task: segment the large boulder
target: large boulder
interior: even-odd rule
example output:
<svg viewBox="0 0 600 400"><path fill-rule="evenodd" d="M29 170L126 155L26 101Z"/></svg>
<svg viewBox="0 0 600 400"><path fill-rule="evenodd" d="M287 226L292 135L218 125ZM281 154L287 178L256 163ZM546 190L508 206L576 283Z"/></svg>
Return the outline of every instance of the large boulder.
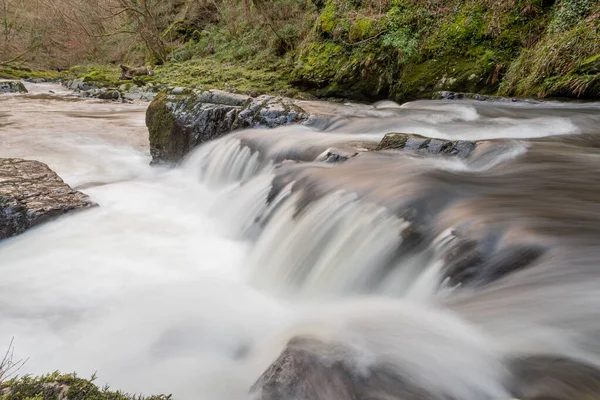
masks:
<svg viewBox="0 0 600 400"><path fill-rule="evenodd" d="M253 98L253 97L214 90L187 94L179 90L174 90L169 93L160 93L150 105L146 115L146 124L149 130L150 145L153 163L180 161L191 149L205 142L219 137L236 129L256 127L272 127L307 121L310 116L292 99L266 95Z"/></svg>
<svg viewBox="0 0 600 400"><path fill-rule="evenodd" d="M359 367L343 360L343 356L335 355L350 353L351 349L344 349L342 345L323 342L318 339L309 337L295 337L287 345L280 355L250 389L252 398L259 400L278 400L285 399L308 400L390 399L399 399L414 400L435 398L427 390L398 375L394 368L383 365L371 366L368 371L360 371Z"/></svg>
<svg viewBox="0 0 600 400"><path fill-rule="evenodd" d="M5 93L26 93L28 92L23 83L23 82L15 80L0 80L0 94Z"/></svg>
<svg viewBox="0 0 600 400"><path fill-rule="evenodd" d="M20 159L0 159L0 240L21 233L27 229L53 218L71 211L95 206L96 204L90 201L86 195L71 188L54 172L46 165L40 162Z"/></svg>

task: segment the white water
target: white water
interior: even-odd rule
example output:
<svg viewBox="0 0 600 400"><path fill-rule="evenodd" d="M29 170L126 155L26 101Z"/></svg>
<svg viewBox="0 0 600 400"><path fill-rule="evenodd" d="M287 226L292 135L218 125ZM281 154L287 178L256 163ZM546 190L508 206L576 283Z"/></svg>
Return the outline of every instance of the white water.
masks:
<svg viewBox="0 0 600 400"><path fill-rule="evenodd" d="M178 399L241 399L290 336L307 332L324 340L342 341L356 351L343 355L360 371L381 360L391 363L413 380L435 392L473 400L508 396L502 385L506 376L500 344L510 343L521 349L540 338L534 334L516 341L518 324L507 318L497 341L453 314L428 305L437 294L438 263L429 263L429 257L405 259L385 283L370 290L389 296L407 297L409 301L360 301L339 305L339 297L365 290L364 282L390 262L407 223L375 205L362 203L352 194L337 191L317 201L294 219L296 199L287 186L270 206L266 204L273 166L235 138L211 144L192 155L182 169L166 170L150 168L143 105L15 97L0 98L0 111L10 114L0 119L0 157L24 157L46 162L71 185L80 185L101 207L61 218L0 244L0 346L15 337L16 357L30 357L23 372L76 371L83 376L98 372L99 382L132 392L174 393ZM559 116L539 129L537 121L501 120L484 132L472 125L466 136L486 138L500 136L527 137L577 132L579 128ZM459 121L459 125L444 130L449 138L464 124L477 121L478 113L470 107L443 106L430 119L416 114L402 126L438 130L437 123ZM288 145L308 145L325 135L300 128L271 146L271 158ZM372 119L364 123L372 128L361 139L379 139L388 127L374 125ZM389 125L399 124L392 111L411 107L390 107ZM42 93L56 86L34 85L33 93ZM360 123L339 131L348 135L362 128ZM290 287L302 288L302 296L288 296ZM246 360L243 355L257 346L262 349ZM245 187L237 188L238 181L254 177ZM482 317L491 332L497 327Z"/></svg>
<svg viewBox="0 0 600 400"><path fill-rule="evenodd" d="M197 178L177 170L163 171L149 166L144 118L145 106L84 101L69 103L59 100L31 100L15 97L2 99L0 107L11 114L8 125L0 130L0 157L23 157L46 162L71 185L93 182L108 183L83 190L101 207L64 217L0 243L0 347L6 346L15 337L16 357L30 358L22 372L39 374L59 370L89 376L97 370L99 383L108 382L114 387L134 392L177 394L177 398L188 399L200 393L206 398L231 398L226 391L236 386L222 376L232 374L232 362L246 346L287 319L287 308L247 284L244 279L247 245L220 235L218 225L208 212L220 195L198 184Z"/></svg>

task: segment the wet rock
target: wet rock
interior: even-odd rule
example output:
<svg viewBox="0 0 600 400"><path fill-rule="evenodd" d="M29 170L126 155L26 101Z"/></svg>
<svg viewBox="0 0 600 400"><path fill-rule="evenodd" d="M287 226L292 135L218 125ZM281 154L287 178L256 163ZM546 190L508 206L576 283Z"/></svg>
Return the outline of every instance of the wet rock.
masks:
<svg viewBox="0 0 600 400"><path fill-rule="evenodd" d="M389 399L413 400L438 398L412 382L399 376L393 368L382 365L373 365L366 371L360 371L355 367L343 361L343 357L336 356L336 352L345 352L339 344L325 343L311 337L296 337L291 340L278 358L265 372L252 387L250 391L253 397L258 400L279 400L284 399L307 400Z"/></svg>
<svg viewBox="0 0 600 400"><path fill-rule="evenodd" d="M153 163L178 162L193 148L207 141L215 139L236 129L258 127L274 127L307 121L308 115L290 99L272 96L253 97L216 90L177 95L174 88L168 93L160 93L151 104L146 114L146 124L149 130L151 151Z"/></svg>
<svg viewBox="0 0 600 400"><path fill-rule="evenodd" d="M407 150L434 155L454 155L463 158L470 156L477 146L477 142L458 140L460 141L453 141L442 139L429 138L413 134L403 133L387 133L384 137L376 149L377 151L394 149Z"/></svg>
<svg viewBox="0 0 600 400"><path fill-rule="evenodd" d="M90 91L96 89L100 89L96 86L85 81L84 78L78 78L67 82L66 86L72 90L77 91Z"/></svg>
<svg viewBox="0 0 600 400"><path fill-rule="evenodd" d="M538 356L521 357L512 361L511 365L519 399L527 400L544 399L560 400L591 399L600 399L600 371L597 367L577 360L551 355L540 355Z"/></svg>
<svg viewBox="0 0 600 400"><path fill-rule="evenodd" d="M23 83L24 82L13 80L0 80L0 94L5 93L26 93L28 92Z"/></svg>
<svg viewBox="0 0 600 400"><path fill-rule="evenodd" d="M72 189L55 173L46 165L40 162L20 159L0 159L0 239L16 235L32 227L50 219L74 210L92 207L97 205L90 201L86 195Z"/></svg>
<svg viewBox="0 0 600 400"><path fill-rule="evenodd" d="M538 245L521 243L501 246L493 236L487 237L482 233L476 234L477 240L459 231L454 230L446 240L441 253L444 264L442 271L442 281L447 281L451 287L462 286L468 286L473 287L484 286L499 280L515 272L529 267L545 254L545 249Z"/></svg>
<svg viewBox="0 0 600 400"><path fill-rule="evenodd" d="M169 94L178 95L182 95L187 93L188 91L186 88L182 87L175 87L169 91Z"/></svg>
<svg viewBox="0 0 600 400"><path fill-rule="evenodd" d="M452 100L471 99L481 101L485 101L490 97L475 93L450 92L452 91L439 91L433 93L432 100Z"/></svg>
<svg viewBox="0 0 600 400"><path fill-rule="evenodd" d="M360 153L357 151L349 150L345 149L329 148L314 160L319 162L334 163L338 163L346 161L354 157Z"/></svg>
<svg viewBox="0 0 600 400"><path fill-rule="evenodd" d="M98 96L100 99L109 100L118 100L122 97L119 91L115 89L108 89L102 93Z"/></svg>
<svg viewBox="0 0 600 400"><path fill-rule="evenodd" d="M516 98L497 96L488 95L484 95L477 93L460 92L444 91L438 91L433 93L432 98L434 100L471 100L493 102L523 102L536 104L541 102L533 99Z"/></svg>

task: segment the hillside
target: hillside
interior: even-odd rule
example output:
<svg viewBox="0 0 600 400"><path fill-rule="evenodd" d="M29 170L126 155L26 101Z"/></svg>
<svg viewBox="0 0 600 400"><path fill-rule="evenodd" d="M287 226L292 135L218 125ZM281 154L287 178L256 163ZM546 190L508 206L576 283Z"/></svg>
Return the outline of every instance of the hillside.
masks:
<svg viewBox="0 0 600 400"><path fill-rule="evenodd" d="M122 63L164 65L163 78L184 85L203 84L247 92L308 91L315 95L367 99L388 98L399 100L431 96L432 91L445 90L517 96L594 98L600 94L600 2L596 0L302 0L102 0L93 5L84 0L34 1L3 0L2 26L0 66L27 66L36 69L64 70L78 64L116 65ZM40 24L40 13L46 16Z"/></svg>

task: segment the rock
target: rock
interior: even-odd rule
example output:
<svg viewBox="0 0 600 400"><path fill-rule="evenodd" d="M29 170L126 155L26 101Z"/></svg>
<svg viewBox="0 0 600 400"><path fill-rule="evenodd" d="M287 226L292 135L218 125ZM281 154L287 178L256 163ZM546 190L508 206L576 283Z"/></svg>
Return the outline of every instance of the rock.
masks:
<svg viewBox="0 0 600 400"><path fill-rule="evenodd" d="M5 93L26 93L28 92L23 83L24 82L13 80L0 80L0 94Z"/></svg>
<svg viewBox="0 0 600 400"><path fill-rule="evenodd" d="M115 89L109 89L99 95L100 100L101 99L108 100L118 100L122 97L121 96L119 91Z"/></svg>
<svg viewBox="0 0 600 400"><path fill-rule="evenodd" d="M68 81L66 85L69 89L76 91L88 91L97 90L100 88L92 83L94 82L88 82L83 78L79 78L71 81ZM92 96L88 93L88 97Z"/></svg>
<svg viewBox="0 0 600 400"><path fill-rule="evenodd" d="M188 93L188 91L186 88L182 87L176 87L169 91L169 94L178 95L182 95Z"/></svg>
<svg viewBox="0 0 600 400"><path fill-rule="evenodd" d="M580 360L542 354L533 356L522 356L513 360L511 364L519 398L524 400L537 399L569 400L582 399L598 399L600 395L600 370L595 366Z"/></svg>
<svg viewBox="0 0 600 400"><path fill-rule="evenodd" d="M452 100L471 99L481 101L485 101L490 97L475 93L466 93L446 91L439 91L433 93L432 100Z"/></svg>
<svg viewBox="0 0 600 400"><path fill-rule="evenodd" d="M68 85L69 88L73 90L79 90L83 87L84 83L84 79L83 78L79 78L69 82Z"/></svg>
<svg viewBox="0 0 600 400"><path fill-rule="evenodd" d="M16 235L34 226L65 213L79 209L92 207L97 205L90 201L86 195L72 189L55 173L46 165L40 162L18 159L0 159L0 239Z"/></svg>
<svg viewBox="0 0 600 400"><path fill-rule="evenodd" d="M154 100L155 97L156 99L157 93L153 92L142 92L141 95L141 100L147 101L151 101Z"/></svg>
<svg viewBox="0 0 600 400"><path fill-rule="evenodd" d="M134 101L138 100L142 100L142 93L138 92L126 92L123 96L124 99L127 100Z"/></svg>
<svg viewBox="0 0 600 400"><path fill-rule="evenodd" d="M376 149L378 151L385 150L398 149L407 150L434 155L455 155L462 158L469 157L477 146L477 142L460 140L456 141L441 139L429 138L414 134L400 133L387 133L384 137Z"/></svg>
<svg viewBox="0 0 600 400"><path fill-rule="evenodd" d="M149 107L146 116L146 124L149 130L151 151L153 163L172 162L180 161L191 149L207 141L215 139L236 129L255 127L273 127L306 121L309 117L291 99L271 96L260 96L256 98L217 90L213 90L177 96L172 89L169 94L163 92L157 95Z"/></svg>
<svg viewBox="0 0 600 400"><path fill-rule="evenodd" d="M476 93L460 92L442 91L438 91L433 93L432 98L434 100L465 100L463 99L472 100L492 102L523 102L535 104L540 103L540 101L529 99L519 98L521 99L506 97L498 96L484 95Z"/></svg>
<svg viewBox="0 0 600 400"><path fill-rule="evenodd" d="M279 357L254 384L250 390L253 399L262 400L279 400L284 399L307 400L389 399L431 399L435 397L426 390L407 379L401 378L393 368L382 365L374 365L363 371L351 363L343 361L344 357L337 354L350 353L351 349L345 349L338 344L326 343L310 337L294 337L287 345Z"/></svg>
<svg viewBox="0 0 600 400"><path fill-rule="evenodd" d="M333 148L329 148L314 160L319 162L334 163L338 163L346 161L349 159L354 157L359 154L359 152L350 150Z"/></svg>

